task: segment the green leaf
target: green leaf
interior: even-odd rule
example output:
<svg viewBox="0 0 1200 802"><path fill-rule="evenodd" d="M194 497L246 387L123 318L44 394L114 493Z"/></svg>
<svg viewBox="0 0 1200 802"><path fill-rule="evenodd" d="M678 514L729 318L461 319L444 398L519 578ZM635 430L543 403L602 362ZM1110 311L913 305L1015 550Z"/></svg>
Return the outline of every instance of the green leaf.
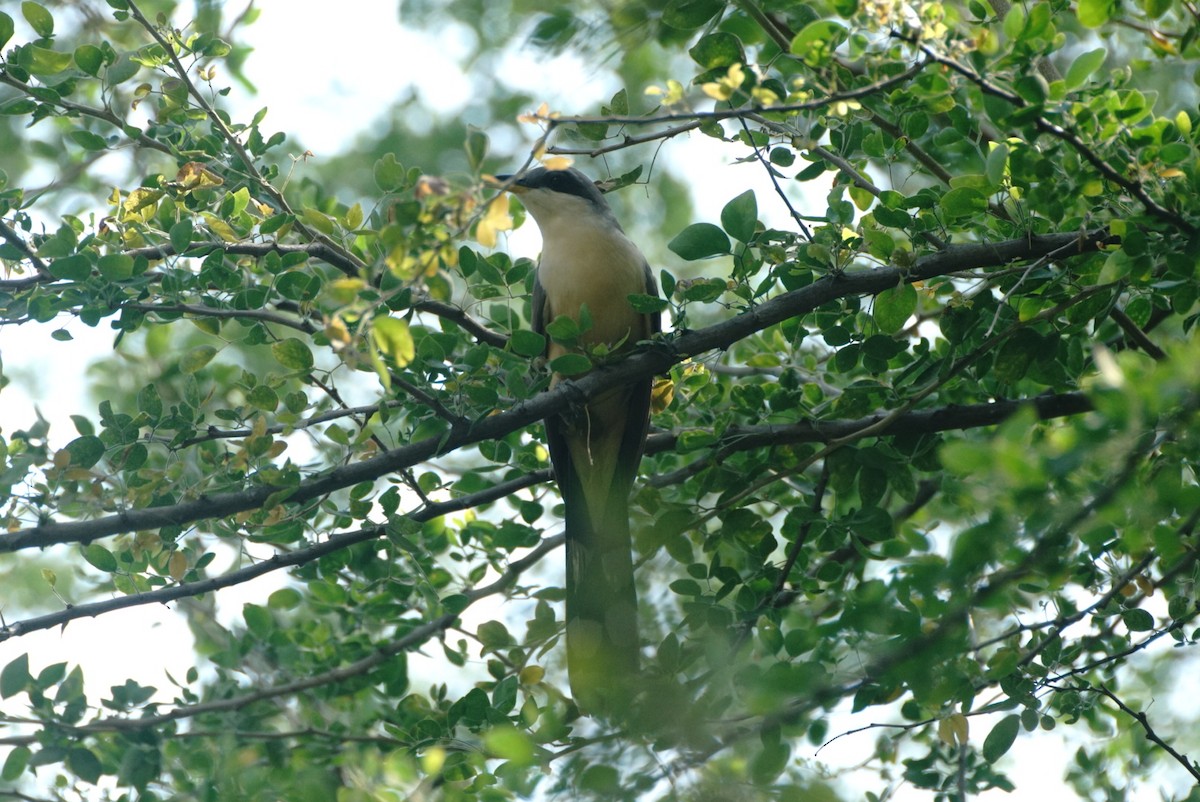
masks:
<svg viewBox="0 0 1200 802"><path fill-rule="evenodd" d="M64 448L71 458L72 467L91 468L103 457L105 450L105 445L98 437L91 435L85 435L77 438L68 443Z"/></svg>
<svg viewBox="0 0 1200 802"><path fill-rule="evenodd" d="M628 297L630 304L636 312L643 314L658 314L666 310L669 305L666 299L656 296L644 294L633 294Z"/></svg>
<svg viewBox="0 0 1200 802"><path fill-rule="evenodd" d="M273 355L277 362L286 368L299 371L308 371L313 367L314 361L312 353L308 346L302 341L296 338L289 338L272 344L271 349Z"/></svg>
<svg viewBox="0 0 1200 802"><path fill-rule="evenodd" d="M886 334L894 334L900 331L908 319L912 316L916 309L918 301L918 294L914 286L907 283L903 283L897 286L884 291L877 295L874 302L873 317L880 330Z"/></svg>
<svg viewBox="0 0 1200 802"><path fill-rule="evenodd" d="M145 413L151 418L152 422L156 422L161 417L163 410L162 400L156 385L152 383L144 385L138 392L137 397L137 402L138 410Z"/></svg>
<svg viewBox="0 0 1200 802"><path fill-rule="evenodd" d="M1105 24L1112 15L1114 4L1113 0L1079 0L1077 7L1077 16L1081 24L1089 28L1097 28Z"/></svg>
<svg viewBox="0 0 1200 802"><path fill-rule="evenodd" d="M91 274L92 264L85 254L75 254L70 256L57 259L50 263L49 270L52 276L60 279L72 281L85 281Z"/></svg>
<svg viewBox="0 0 1200 802"><path fill-rule="evenodd" d="M720 298L728 290L728 283L725 279L711 278L709 279L698 279L683 288L680 293L683 300L691 302L710 303Z"/></svg>
<svg viewBox="0 0 1200 802"><path fill-rule="evenodd" d="M520 329L513 332L510 341L512 351L522 356L533 357L541 356L545 353L547 344L546 336L527 329Z"/></svg>
<svg viewBox="0 0 1200 802"><path fill-rule="evenodd" d="M181 372L188 374L193 374L203 368L214 358L217 353L217 349L213 346L206 345L195 347L188 351L181 359L179 365Z"/></svg>
<svg viewBox="0 0 1200 802"><path fill-rule="evenodd" d="M498 621L489 621L479 625L477 632L477 638L484 647L494 650L504 648L511 644L513 640L505 625Z"/></svg>
<svg viewBox="0 0 1200 802"><path fill-rule="evenodd" d="M376 185L384 192L393 192L402 188L405 183L405 171L402 165L397 162L394 153L387 153L375 162L373 174Z"/></svg>
<svg viewBox="0 0 1200 802"><path fill-rule="evenodd" d="M249 631L262 638L266 638L273 634L275 627L273 615L267 608L256 604L246 603L243 607L243 618Z"/></svg>
<svg viewBox="0 0 1200 802"><path fill-rule="evenodd" d="M27 0L21 6L23 16L38 35L43 38L47 38L53 36L54 24L53 17L47 9L38 3Z"/></svg>
<svg viewBox="0 0 1200 802"><path fill-rule="evenodd" d="M985 174L991 186L998 188L1003 185L1005 170L1010 151L1007 145L999 143L989 152L986 162Z"/></svg>
<svg viewBox="0 0 1200 802"><path fill-rule="evenodd" d="M727 67L736 64L745 63L746 59L742 44L736 36L727 32L720 31L703 36L688 52L692 57L704 70L709 70Z"/></svg>
<svg viewBox="0 0 1200 802"><path fill-rule="evenodd" d="M303 600L302 594L294 588L282 588L271 593L268 598L268 607L272 609L281 610L293 609L299 606Z"/></svg>
<svg viewBox="0 0 1200 802"><path fill-rule="evenodd" d="M685 578L676 580L670 583L669 588L673 593L685 596L695 596L697 597L702 595L702 590L699 584L695 580Z"/></svg>
<svg viewBox="0 0 1200 802"><path fill-rule="evenodd" d="M190 246L193 234L193 222L191 217L185 217L171 226L169 230L169 236L172 247L177 254L181 254L187 250Z"/></svg>
<svg viewBox="0 0 1200 802"><path fill-rule="evenodd" d="M7 664L0 674L0 697L7 699L23 691L32 679L29 670L28 654L22 654Z"/></svg>
<svg viewBox="0 0 1200 802"><path fill-rule="evenodd" d="M258 409L269 412L274 412L277 408L279 404L279 397L275 390L268 385L264 384L257 384L247 395L247 402Z"/></svg>
<svg viewBox="0 0 1200 802"><path fill-rule="evenodd" d="M571 345L582 333L581 325L574 319L565 315L560 315L545 326L545 332L554 341Z"/></svg>
<svg viewBox="0 0 1200 802"><path fill-rule="evenodd" d="M670 0L662 14L662 21L666 25L679 30L693 30L701 27L724 8L725 4L722 0Z"/></svg>
<svg viewBox="0 0 1200 802"><path fill-rule="evenodd" d="M751 765L751 776L754 783L760 785L767 785L774 782L785 769L790 759L790 746L784 742L776 742L764 746L760 752L754 758Z"/></svg>
<svg viewBox="0 0 1200 802"><path fill-rule="evenodd" d="M1122 613L1122 621L1129 630L1133 632L1142 632L1154 630L1155 624L1153 615L1146 610L1138 608L1126 610Z"/></svg>
<svg viewBox="0 0 1200 802"><path fill-rule="evenodd" d="M77 129L67 134L71 141L88 151L99 151L108 149L108 142L101 136L93 132L82 129Z"/></svg>
<svg viewBox="0 0 1200 802"><path fill-rule="evenodd" d="M102 571L109 573L117 572L118 567L118 563L111 551L101 544L92 543L83 548L83 557L89 564Z"/></svg>
<svg viewBox="0 0 1200 802"><path fill-rule="evenodd" d="M1002 346L996 356L992 372L997 379L1012 384L1024 377L1033 361L1045 351L1046 344L1042 337L1035 332L1028 329L1021 329L1013 334Z"/></svg>
<svg viewBox="0 0 1200 802"><path fill-rule="evenodd" d="M487 156L489 148L489 139L487 133L481 129L473 126L469 126L464 142L464 148L466 152L469 167L474 172L478 172L481 168L484 160Z"/></svg>
<svg viewBox="0 0 1200 802"><path fill-rule="evenodd" d="M410 363L415 356L415 344L407 321L386 315L375 318L372 322L372 333L379 349L394 360L398 366L402 367Z"/></svg>
<svg viewBox="0 0 1200 802"><path fill-rule="evenodd" d="M1015 714L1007 716L994 726L985 738L982 748L982 755L989 763L993 763L1001 757L1011 748L1018 734L1020 725L1020 716Z"/></svg>
<svg viewBox="0 0 1200 802"><path fill-rule="evenodd" d="M696 223L687 227L668 243L669 249L685 260L692 261L730 253L732 244L725 232L712 223Z"/></svg>
<svg viewBox="0 0 1200 802"><path fill-rule="evenodd" d="M7 14L0 12L0 49L11 39L15 31L15 25L13 19Z"/></svg>
<svg viewBox="0 0 1200 802"><path fill-rule="evenodd" d="M11 750L0 773L0 778L7 782L13 782L18 779L27 767L32 754L30 748L23 746L17 746Z"/></svg>
<svg viewBox="0 0 1200 802"><path fill-rule="evenodd" d="M727 203L722 210L721 215L722 228L732 237L742 242L749 242L754 238L757 221L757 203L756 196L753 190L747 190Z"/></svg>
<svg viewBox="0 0 1200 802"><path fill-rule="evenodd" d="M97 76L104 62L103 50L93 45L85 44L76 48L73 54L73 58L77 66L84 72L94 77Z"/></svg>
<svg viewBox="0 0 1200 802"><path fill-rule="evenodd" d="M72 54L52 50L34 45L26 45L20 49L17 60L20 66L32 74L39 76L49 76L58 74L69 68L73 62Z"/></svg>
<svg viewBox="0 0 1200 802"><path fill-rule="evenodd" d="M584 373L591 369L591 362L587 357L581 354L565 354L550 361L549 368L554 372L564 376L570 376Z"/></svg>
<svg viewBox="0 0 1200 802"><path fill-rule="evenodd" d="M940 201L940 205L948 217L955 218L980 214L987 210L987 197L981 190L971 187L959 187L950 190L943 195Z"/></svg>
<svg viewBox="0 0 1200 802"><path fill-rule="evenodd" d="M96 265L101 276L111 281L123 281L132 277L134 268L134 259L130 255L119 253L114 253L101 256Z"/></svg>
<svg viewBox="0 0 1200 802"><path fill-rule="evenodd" d="M598 763L594 763L586 767L579 776L579 786L581 790L589 792L595 796L607 798L615 797L621 790L621 785L619 773L615 767Z"/></svg>
<svg viewBox="0 0 1200 802"><path fill-rule="evenodd" d="M1067 89L1071 90L1082 86L1094 72L1102 66L1107 56L1107 50L1103 46L1095 49L1084 52L1074 59L1067 71L1064 80Z"/></svg>
<svg viewBox="0 0 1200 802"><path fill-rule="evenodd" d="M533 762L535 752L533 743L527 734L511 726L506 725L491 729L484 735L484 745L487 752L496 757L513 762L518 765L527 765Z"/></svg>
<svg viewBox="0 0 1200 802"><path fill-rule="evenodd" d="M791 53L804 59L809 62L826 58L848 37L848 31L844 26L831 20L820 20L808 24L793 38L790 48Z"/></svg>

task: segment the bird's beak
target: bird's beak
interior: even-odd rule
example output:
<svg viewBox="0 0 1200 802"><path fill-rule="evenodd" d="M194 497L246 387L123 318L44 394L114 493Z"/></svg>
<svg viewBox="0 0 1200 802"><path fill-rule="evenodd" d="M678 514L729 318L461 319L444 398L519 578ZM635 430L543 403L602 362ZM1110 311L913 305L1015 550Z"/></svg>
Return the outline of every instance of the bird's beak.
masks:
<svg viewBox="0 0 1200 802"><path fill-rule="evenodd" d="M519 195L526 191L527 188L518 183L519 179L515 175L506 174L504 175L483 175L484 182L497 189Z"/></svg>

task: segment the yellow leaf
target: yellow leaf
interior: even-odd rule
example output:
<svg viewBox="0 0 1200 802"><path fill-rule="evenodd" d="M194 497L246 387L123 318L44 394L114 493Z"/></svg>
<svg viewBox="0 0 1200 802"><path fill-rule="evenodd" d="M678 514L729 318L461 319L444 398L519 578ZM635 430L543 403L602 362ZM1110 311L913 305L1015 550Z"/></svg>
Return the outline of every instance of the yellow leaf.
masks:
<svg viewBox="0 0 1200 802"><path fill-rule="evenodd" d="M233 228L224 220L217 216L210 213L204 212L202 216L210 230L223 240L227 242L234 242L242 239Z"/></svg>
<svg viewBox="0 0 1200 802"><path fill-rule="evenodd" d="M385 315L376 318L372 321L373 333L376 343L381 351L389 356L401 367L407 365L415 356L415 345L408 324L405 320Z"/></svg>
<svg viewBox="0 0 1200 802"><path fill-rule="evenodd" d="M541 666L535 665L529 665L520 670L519 677L519 682L523 685L535 685L541 682L544 678L545 670Z"/></svg>
<svg viewBox="0 0 1200 802"><path fill-rule="evenodd" d="M346 212L346 227L352 230L357 229L361 226L364 219L363 210L360 203L356 203Z"/></svg>
<svg viewBox="0 0 1200 802"><path fill-rule="evenodd" d="M674 395L674 382L666 378L658 378L653 384L651 396L651 408L652 414L658 414L664 411L672 402Z"/></svg>
<svg viewBox="0 0 1200 802"><path fill-rule="evenodd" d="M684 97L684 89L682 84L678 81L673 79L668 79L666 88L655 86L647 87L644 91L646 95L653 96L659 96L663 99L661 101L664 106L671 106L680 103Z"/></svg>
<svg viewBox="0 0 1200 802"><path fill-rule="evenodd" d="M164 191L142 187L134 190L129 194L122 205L122 222L127 222L131 219L145 221L153 217L159 200L163 197Z"/></svg>
<svg viewBox="0 0 1200 802"><path fill-rule="evenodd" d="M476 239L482 245L489 248L494 248L497 243L498 232L511 230L513 226L513 221L509 213L507 196L500 195L489 203L485 212L476 227Z"/></svg>
<svg viewBox="0 0 1200 802"><path fill-rule="evenodd" d="M710 82L701 85L701 90L710 97L718 101L728 101L732 95L732 91L722 82Z"/></svg>
<svg viewBox="0 0 1200 802"><path fill-rule="evenodd" d="M553 156L543 160L543 164L548 170L555 171L565 170L572 166L573 160L565 156Z"/></svg>
<svg viewBox="0 0 1200 802"><path fill-rule="evenodd" d="M351 340L349 331L346 325L340 316L333 315L326 324L324 331L326 336L335 349L349 344Z"/></svg>
<svg viewBox="0 0 1200 802"><path fill-rule="evenodd" d="M358 292L366 287L366 283L358 278L344 277L335 280L326 285L331 296L337 303L345 305L354 302L357 298Z"/></svg>
<svg viewBox="0 0 1200 802"><path fill-rule="evenodd" d="M171 555L168 561L168 573L175 581L182 581L188 568L186 556L182 551L174 551Z"/></svg>
<svg viewBox="0 0 1200 802"><path fill-rule="evenodd" d="M222 185L225 181L221 177L200 163L192 161L184 164L177 173L174 181L181 185L185 192L214 187Z"/></svg>

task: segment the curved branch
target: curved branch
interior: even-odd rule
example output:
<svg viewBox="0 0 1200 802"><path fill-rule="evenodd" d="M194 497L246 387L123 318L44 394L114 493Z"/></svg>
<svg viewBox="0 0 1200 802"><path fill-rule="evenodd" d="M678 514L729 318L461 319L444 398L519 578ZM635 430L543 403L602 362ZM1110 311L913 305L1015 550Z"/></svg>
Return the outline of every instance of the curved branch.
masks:
<svg viewBox="0 0 1200 802"><path fill-rule="evenodd" d="M1095 687L1088 686L1074 687L1068 690L1083 691L1091 691L1099 693L1111 700L1122 712L1136 721L1142 728L1147 739L1168 753L1174 760L1185 768L1196 782L1200 782L1200 765L1175 749L1156 732L1150 724L1147 715L1143 712L1132 709L1109 689L1103 683Z"/></svg>
<svg viewBox="0 0 1200 802"><path fill-rule="evenodd" d="M384 664L396 656L421 644L452 626L459 620L461 612L445 613L415 627L398 638L383 645L366 657L338 668L290 682L270 686L248 694L189 705L181 705L163 713L135 719L111 716L103 718L86 725L65 729L76 734L142 730L157 727L164 724L205 714L238 710L258 702L297 694L364 674ZM545 539L526 556L512 563L500 577L490 584L463 592L468 607L487 597L504 591L525 571L563 543L566 536L560 535ZM39 737L35 734L5 739L4 744L15 745L34 743Z"/></svg>
<svg viewBox="0 0 1200 802"><path fill-rule="evenodd" d="M227 319L238 318L257 320L282 326L308 334L314 334L318 329L308 320L293 318L263 310L211 307L194 304L173 304L129 303L120 307L155 314L176 314Z"/></svg>
<svg viewBox="0 0 1200 802"><path fill-rule="evenodd" d="M996 243L955 245L916 260L910 268L889 267L834 274L800 289L778 296L724 322L683 334L672 340L659 340L613 365L600 367L577 380L560 382L556 387L523 401L508 410L487 415L474 422L451 424L444 434L398 447L371 459L339 467L291 487L264 486L190 500L169 506L128 511L92 520L66 523L49 522L0 537L0 553L65 543L86 542L124 532L187 524L200 520L231 515L261 506L274 495L276 501L301 503L364 481L370 481L469 445L496 439L599 395L603 390L664 372L680 361L709 351L727 348L744 338L783 321L807 313L839 297L878 293L904 282L914 282L964 270L1001 266L1017 259L1059 258L1093 251L1110 237L1102 231L1028 237Z"/></svg>
<svg viewBox="0 0 1200 802"><path fill-rule="evenodd" d="M572 124L650 125L675 122L696 123L696 127L705 122L739 118L752 114L789 113L821 109L838 102L860 98L885 91L912 78L932 62L922 59L900 73L864 86L833 93L826 96L798 103L767 106L742 107L707 111L693 111L644 116L615 115L603 116L578 116L530 115L530 119L545 123L548 127L548 133L558 126ZM649 139L659 139L665 135L674 136L681 130L649 136Z"/></svg>
<svg viewBox="0 0 1200 802"><path fill-rule="evenodd" d="M1037 129L1058 139L1068 145L1095 168L1105 179L1123 188L1141 203L1148 213L1187 233L1196 234L1197 227L1176 213L1158 204L1147 192L1143 184L1135 179L1127 178L1106 162L1086 143L1077 134L1038 115L1031 120ZM1018 95L996 86L967 66L947 57L939 55L925 43L915 42L928 59L944 66L962 76L975 85L984 93L1003 100L1017 108L1025 108L1029 105ZM904 36L896 36L907 41L912 41Z"/></svg>
<svg viewBox="0 0 1200 802"><path fill-rule="evenodd" d="M146 135L134 126L107 109L93 107L60 98L52 104L69 112L97 119L112 125L139 145L172 156L176 155L168 146ZM5 70L0 70L0 82L8 85L29 96L38 96L36 88L15 78Z"/></svg>
<svg viewBox="0 0 1200 802"><path fill-rule="evenodd" d="M652 477L648 484L661 487L680 482L733 453L777 446L816 442L833 442L859 433L884 421L892 413L878 412L858 419L824 421L816 420L786 425L732 426L725 431L709 456L670 473ZM888 435L933 433L952 430L977 428L999 424L1023 408L1032 406L1041 420L1080 414L1094 409L1091 401L1080 391L1026 399L1013 399L973 405L956 405L926 410L909 411L893 419L888 428ZM673 449L680 434L673 432L651 434L647 441L647 454Z"/></svg>
<svg viewBox="0 0 1200 802"><path fill-rule="evenodd" d="M486 325L472 317L463 309L454 305L429 298L414 300L410 307L417 311L429 313L453 323L474 336L477 341L499 348L504 348L507 344L509 339L507 335L489 329Z"/></svg>
<svg viewBox="0 0 1200 802"><path fill-rule="evenodd" d="M258 169L252 156L226 123L224 119L208 101L192 80L176 49L144 15L134 0L125 0L129 13L147 32L164 51L170 60L174 72L187 88L189 94L209 119L214 129L242 162L247 172L281 211L293 213L291 207L281 191L274 187ZM309 241L322 244L338 255L345 266L338 265L348 276L357 277L365 265L350 252L324 235L311 229L297 219L295 226Z"/></svg>
<svg viewBox="0 0 1200 802"><path fill-rule="evenodd" d="M326 541L287 553L278 553L270 558L220 576L166 587L134 595L123 596L88 604L74 605L62 610L0 626L0 643L38 631L64 625L73 620L94 617L121 609L151 604L163 604L183 598L197 596L243 583L279 569L306 564L336 551L387 535L387 525L378 525L330 536ZM517 491L550 479L550 471L546 468L478 492L443 502L432 503L410 513L405 517L419 523L460 510L499 500Z"/></svg>

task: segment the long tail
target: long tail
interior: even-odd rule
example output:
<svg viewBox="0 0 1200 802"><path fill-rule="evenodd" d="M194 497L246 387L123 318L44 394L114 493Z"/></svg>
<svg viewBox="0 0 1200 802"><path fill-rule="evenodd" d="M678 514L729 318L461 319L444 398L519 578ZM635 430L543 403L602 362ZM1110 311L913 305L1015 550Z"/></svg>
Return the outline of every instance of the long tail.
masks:
<svg viewBox="0 0 1200 802"><path fill-rule="evenodd" d="M638 669L639 641L637 619L637 601L632 562L628 504L629 487L614 486L604 510L589 511L584 493L564 489L566 504L566 634L568 670L573 694L584 710L610 713L620 709L621 702L629 697Z"/></svg>
<svg viewBox="0 0 1200 802"><path fill-rule="evenodd" d="M639 642L629 514L629 497L643 449L648 425L650 385L648 381L619 389L590 403L582 420L547 419L548 444L565 505L566 547L566 632L568 669L572 691L583 710L612 714L619 712L631 695L638 670Z"/></svg>

